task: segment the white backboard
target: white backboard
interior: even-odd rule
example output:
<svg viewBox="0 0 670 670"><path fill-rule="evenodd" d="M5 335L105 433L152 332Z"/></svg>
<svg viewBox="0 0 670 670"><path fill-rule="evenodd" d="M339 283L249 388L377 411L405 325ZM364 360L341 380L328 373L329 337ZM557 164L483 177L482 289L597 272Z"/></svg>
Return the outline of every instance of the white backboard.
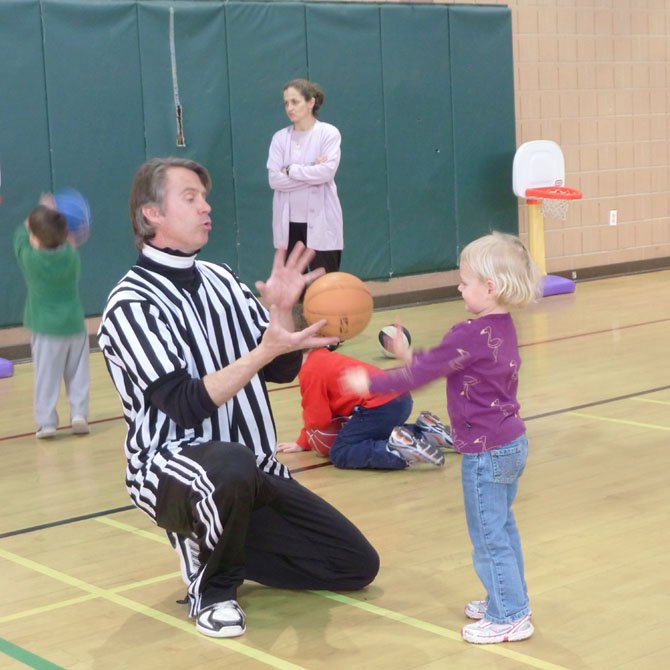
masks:
<svg viewBox="0 0 670 670"><path fill-rule="evenodd" d="M526 189L548 186L564 186L565 176L565 169L563 153L559 145L551 140L537 140L524 143L516 151L513 163L513 191L519 197L526 198Z"/></svg>

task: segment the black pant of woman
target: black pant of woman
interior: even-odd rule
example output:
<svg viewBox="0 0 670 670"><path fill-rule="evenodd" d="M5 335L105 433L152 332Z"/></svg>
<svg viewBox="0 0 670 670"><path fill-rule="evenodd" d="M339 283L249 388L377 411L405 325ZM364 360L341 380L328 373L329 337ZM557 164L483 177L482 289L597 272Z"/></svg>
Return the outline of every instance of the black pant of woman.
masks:
<svg viewBox="0 0 670 670"><path fill-rule="evenodd" d="M309 266L309 270L313 270L321 267L325 268L326 273L339 271L341 259L342 250L330 250L324 251L316 250L316 254ZM290 253L297 242L302 242L307 248L307 223L303 223L289 222L289 235L287 253Z"/></svg>

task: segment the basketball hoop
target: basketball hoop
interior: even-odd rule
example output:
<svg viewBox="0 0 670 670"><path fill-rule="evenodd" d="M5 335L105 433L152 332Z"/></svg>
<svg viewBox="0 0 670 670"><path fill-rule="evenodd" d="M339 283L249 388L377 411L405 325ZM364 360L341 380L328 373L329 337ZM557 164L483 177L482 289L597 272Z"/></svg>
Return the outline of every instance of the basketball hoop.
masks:
<svg viewBox="0 0 670 670"><path fill-rule="evenodd" d="M582 192L576 189L562 186L549 186L545 187L528 188L525 192L528 204L535 204L536 200L541 200L541 210L544 216L546 216L563 221L567 220L567 215L570 201L582 198Z"/></svg>

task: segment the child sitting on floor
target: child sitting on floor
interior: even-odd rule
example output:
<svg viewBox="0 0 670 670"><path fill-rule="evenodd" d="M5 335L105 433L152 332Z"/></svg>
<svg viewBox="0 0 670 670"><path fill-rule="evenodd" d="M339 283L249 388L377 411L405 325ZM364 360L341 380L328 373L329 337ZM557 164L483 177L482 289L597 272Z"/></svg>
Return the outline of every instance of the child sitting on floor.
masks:
<svg viewBox="0 0 670 670"><path fill-rule="evenodd" d="M413 463L427 462L437 466L444 465L444 456L440 448L451 445L450 431L430 412L422 412L414 425L405 425L412 409L413 402L410 393L391 393L373 394L365 398L342 388L341 377L346 369L363 367L373 373L381 371L377 367L339 353L323 348L307 352L298 376L301 390L304 425L296 442L278 444L278 452L293 452L308 449L307 430L328 427L335 417L351 417L341 428L330 450L330 458L335 467L343 468L403 469Z"/></svg>

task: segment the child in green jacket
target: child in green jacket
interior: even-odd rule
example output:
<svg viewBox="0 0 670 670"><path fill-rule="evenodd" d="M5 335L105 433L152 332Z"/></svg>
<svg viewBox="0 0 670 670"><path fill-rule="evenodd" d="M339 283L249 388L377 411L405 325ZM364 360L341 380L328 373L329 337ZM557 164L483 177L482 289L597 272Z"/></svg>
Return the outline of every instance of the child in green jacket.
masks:
<svg viewBox="0 0 670 670"><path fill-rule="evenodd" d="M34 414L37 427L36 438L50 438L55 435L58 425L57 404L61 381L64 380L70 406L72 433L88 434L89 370L89 344L79 292L80 260L78 252L68 237L67 222L63 214L55 210L52 196L41 197L40 204L31 211L24 223L17 228L14 238L14 251L27 288L23 325L31 331L31 350L34 367Z"/></svg>

